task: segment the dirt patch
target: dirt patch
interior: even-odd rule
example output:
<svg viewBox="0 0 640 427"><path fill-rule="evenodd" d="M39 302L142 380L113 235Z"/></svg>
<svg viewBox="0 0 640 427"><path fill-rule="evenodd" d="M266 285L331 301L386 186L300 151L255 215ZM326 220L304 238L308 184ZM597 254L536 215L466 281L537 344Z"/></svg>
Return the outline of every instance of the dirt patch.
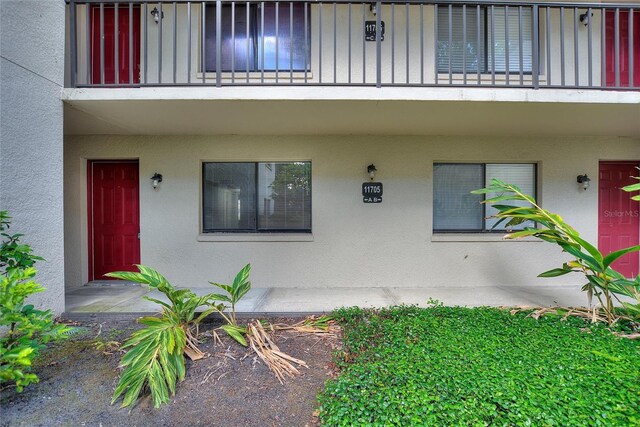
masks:
<svg viewBox="0 0 640 427"><path fill-rule="evenodd" d="M256 356L221 333L222 345L214 343L212 338L205 336L201 349L210 356L195 362L187 361L187 373L184 381L178 385L176 394L170 403L154 410L150 397L145 397L132 409L119 409L119 403L110 406L111 397L118 380L121 353L103 354L103 345L96 349L96 343L121 342L138 326L134 321L113 321L80 324L87 332L50 347L42 353L35 366L40 382L29 387L21 394L11 389L0 392L1 426L149 426L309 426L318 425L314 415L317 405L316 396L322 389L332 370L332 354L339 340L311 335L302 335L291 332L281 332L276 335L276 342L282 351L307 362L309 369L301 368L301 375L287 380L283 386ZM268 319L274 323L295 323L295 319ZM216 328L217 324L202 324L201 332Z"/></svg>

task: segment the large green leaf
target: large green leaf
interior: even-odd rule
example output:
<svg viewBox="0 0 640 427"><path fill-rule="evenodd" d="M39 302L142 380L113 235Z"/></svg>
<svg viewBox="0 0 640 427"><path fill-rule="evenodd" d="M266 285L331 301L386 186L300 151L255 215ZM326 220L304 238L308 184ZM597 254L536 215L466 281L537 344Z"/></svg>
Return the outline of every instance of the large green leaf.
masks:
<svg viewBox="0 0 640 427"><path fill-rule="evenodd" d="M640 251L640 245L636 245L631 247L612 252L605 256L603 262L604 268L608 267L619 258L625 255L625 254L637 251Z"/></svg>
<svg viewBox="0 0 640 427"><path fill-rule="evenodd" d="M247 342L244 336L247 333L246 328L236 326L232 325L223 325L222 328L225 332L235 340L242 345L246 347L247 346Z"/></svg>
<svg viewBox="0 0 640 427"><path fill-rule="evenodd" d="M539 274L538 277L540 277L547 278L561 276L572 272L575 270L563 268L555 268Z"/></svg>

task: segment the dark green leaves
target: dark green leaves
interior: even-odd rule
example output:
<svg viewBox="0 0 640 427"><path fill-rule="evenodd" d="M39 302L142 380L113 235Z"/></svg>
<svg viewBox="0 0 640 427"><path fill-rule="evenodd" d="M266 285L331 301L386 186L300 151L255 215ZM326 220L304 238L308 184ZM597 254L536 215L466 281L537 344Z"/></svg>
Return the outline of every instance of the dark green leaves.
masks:
<svg viewBox="0 0 640 427"><path fill-rule="evenodd" d="M535 237L547 242L556 244L576 259L564 264L562 268L555 268L541 273L538 277L557 277L573 272L583 273L588 282L583 289L588 293L589 304L593 295L597 297L610 323L615 321L615 300L619 302L618 295L628 296L637 299L636 307L640 307L640 280L631 283L619 273L611 268L611 264L622 256L640 250L640 245L616 251L605 256L593 245L581 237L578 232L563 220L561 216L541 208L532 197L522 193L518 187L494 179L487 188L476 190L473 194L499 194L483 202L490 204L499 212L494 216L499 219L498 223L506 221L508 227L520 224L524 221L534 221L538 226L507 234L504 238L511 239ZM508 202L526 202L527 206L522 207L501 203ZM626 191L633 191L640 183L633 186Z"/></svg>
<svg viewBox="0 0 640 427"><path fill-rule="evenodd" d="M186 334L180 323L175 323L171 317L162 318L146 317L141 319L140 323L147 325L144 329L134 332L130 338L125 342L122 348L131 348L122 358L121 365L124 369L112 398L112 404L124 393L121 408L134 404L143 390L144 386L148 386L156 408L169 401L170 397L175 394L176 383L184 379L185 372L183 352L186 345Z"/></svg>
<svg viewBox="0 0 640 427"><path fill-rule="evenodd" d="M506 311L488 308L473 309L437 306L426 309L415 307L394 307L376 310L358 308L342 309L333 314L343 327L344 347L337 361L343 367L340 376L327 382L324 392L319 396L321 424L329 426L564 426L632 426L640 420L640 369L640 343L617 338L603 325L591 325L578 318L545 317L535 320L522 313L512 316Z"/></svg>

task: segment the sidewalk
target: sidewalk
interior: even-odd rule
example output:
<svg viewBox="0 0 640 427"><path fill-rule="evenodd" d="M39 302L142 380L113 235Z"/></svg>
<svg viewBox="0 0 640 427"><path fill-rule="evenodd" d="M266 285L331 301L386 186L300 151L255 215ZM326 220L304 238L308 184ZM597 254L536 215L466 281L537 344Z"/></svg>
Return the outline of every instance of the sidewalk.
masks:
<svg viewBox="0 0 640 427"><path fill-rule="evenodd" d="M580 291L580 286L497 286L495 287L461 288L324 288L254 288L241 300L236 309L240 313L260 315L269 314L279 314L286 315L328 312L342 306L378 307L402 304L414 304L425 307L431 297L447 305L474 306L583 306L587 304L586 294ZM166 297L157 291L149 291L147 287L133 284L92 284L72 291L66 294L66 314L129 313L154 313L160 310L159 305L141 298L146 295L166 302ZM199 295L218 291L212 287L191 289Z"/></svg>

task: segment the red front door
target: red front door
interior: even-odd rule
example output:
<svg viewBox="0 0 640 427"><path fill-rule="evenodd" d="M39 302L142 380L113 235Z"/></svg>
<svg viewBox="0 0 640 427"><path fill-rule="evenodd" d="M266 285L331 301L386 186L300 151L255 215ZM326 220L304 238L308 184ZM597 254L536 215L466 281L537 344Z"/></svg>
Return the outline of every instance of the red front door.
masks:
<svg viewBox="0 0 640 427"><path fill-rule="evenodd" d="M89 161L88 167L89 183L89 280L106 279L103 275L108 272L119 271L135 271L134 265L140 263L139 224L139 184L138 161Z"/></svg>
<svg viewBox="0 0 640 427"><path fill-rule="evenodd" d="M118 81L116 81L116 71L115 8L113 4L106 4L103 8L104 70L104 84L137 84L140 80L140 6L134 4L131 15L128 4L123 4L118 7L118 65ZM102 65L100 11L99 5L91 5L91 84L101 84Z"/></svg>
<svg viewBox="0 0 640 427"><path fill-rule="evenodd" d="M620 10L618 18L618 48L619 54L617 60L617 64L619 68L619 86L624 87L640 87L640 11L636 11L632 14L627 10ZM606 12L606 42L605 46L606 50L606 86L616 86L616 37L615 12L610 10ZM629 71L630 73L629 38L630 37L629 30L630 26L633 30L632 38L633 44L633 53L632 57L633 65L633 81L630 85ZM629 22L629 18L632 18L631 27Z"/></svg>
<svg viewBox="0 0 640 427"><path fill-rule="evenodd" d="M638 168L640 162L601 162L599 174L599 228L598 245L601 252L605 255L613 251L640 244L640 202L631 200L631 194L620 189L625 186L637 182L631 176L638 176ZM612 267L627 277L635 277L639 273L640 256L637 251L624 256L614 263Z"/></svg>

